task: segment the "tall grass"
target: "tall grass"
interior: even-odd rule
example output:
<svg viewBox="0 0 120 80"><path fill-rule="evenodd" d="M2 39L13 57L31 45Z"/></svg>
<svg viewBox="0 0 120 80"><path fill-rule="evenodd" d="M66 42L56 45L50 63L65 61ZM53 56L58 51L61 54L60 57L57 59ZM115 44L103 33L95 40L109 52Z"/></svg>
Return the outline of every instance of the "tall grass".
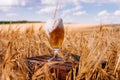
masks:
<svg viewBox="0 0 120 80"><path fill-rule="evenodd" d="M60 49L61 54L67 57L67 54L72 53L80 55L81 57L78 65L74 67L68 74L66 77L66 80L71 80L71 76L73 75L74 80L120 80L120 27L114 27L114 25L110 26L111 25L107 26L101 25L93 30L93 28L83 31L73 31L66 26L65 29L65 36L63 44ZM48 41L47 36L41 26L38 31L34 30L34 26L29 27L24 31L20 31L20 28L12 29L11 28L11 24L7 31L5 31L1 29L0 32L0 80L28 80L27 66L25 62L25 59L29 57L38 56L46 54L51 54L53 53ZM53 79L53 78L57 80L57 76L53 73L51 75L49 71L50 69L48 65L51 63L47 63L39 69L35 69L34 74L32 78L34 80L38 79L39 80L49 80ZM105 67L106 68L102 68L101 62L106 61L107 63ZM76 71L76 67L78 66L78 74Z"/></svg>

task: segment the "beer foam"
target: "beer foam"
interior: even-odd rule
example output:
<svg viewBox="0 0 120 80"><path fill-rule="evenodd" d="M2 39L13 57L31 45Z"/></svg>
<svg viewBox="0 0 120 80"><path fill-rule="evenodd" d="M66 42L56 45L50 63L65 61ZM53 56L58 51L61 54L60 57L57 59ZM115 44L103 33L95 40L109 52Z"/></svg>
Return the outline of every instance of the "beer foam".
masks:
<svg viewBox="0 0 120 80"><path fill-rule="evenodd" d="M47 35L49 36L49 32L50 33L55 29L58 27L59 27L64 28L62 19L60 18L58 19L49 19L45 25L44 28ZM60 26L58 26L58 25L59 25Z"/></svg>

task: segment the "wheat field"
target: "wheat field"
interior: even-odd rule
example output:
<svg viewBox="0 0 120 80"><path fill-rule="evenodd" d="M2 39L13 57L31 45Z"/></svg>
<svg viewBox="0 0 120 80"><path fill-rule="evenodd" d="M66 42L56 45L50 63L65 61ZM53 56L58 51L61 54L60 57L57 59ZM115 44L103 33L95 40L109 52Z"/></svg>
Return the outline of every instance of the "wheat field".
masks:
<svg viewBox="0 0 120 80"><path fill-rule="evenodd" d="M74 80L120 80L120 25L89 25L85 26L85 25L65 24L65 34L64 41L60 49L60 55L65 55L69 53L71 53L76 54L81 56L78 67L78 72L76 75L76 66L71 70L66 77L66 80L71 80L71 77L73 73L74 77ZM27 67L24 60L29 57L38 56L48 54L53 54L52 49L49 44L47 37L43 29L44 23L40 24L40 23L33 24L29 23L25 24L10 24L8 25L4 24L0 25L0 80L28 80ZM44 77L43 80L57 80L57 78L53 79L54 74L51 75L49 72L49 68L46 63L44 66L40 68L36 71L34 73L32 80L42 80L39 78ZM104 61L108 62L104 68L101 67L101 63Z"/></svg>

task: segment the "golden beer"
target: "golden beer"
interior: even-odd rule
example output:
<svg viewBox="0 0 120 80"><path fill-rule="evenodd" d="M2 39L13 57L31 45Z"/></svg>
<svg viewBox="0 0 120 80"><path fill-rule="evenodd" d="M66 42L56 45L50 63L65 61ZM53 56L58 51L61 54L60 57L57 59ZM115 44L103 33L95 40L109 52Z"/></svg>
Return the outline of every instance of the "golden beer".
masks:
<svg viewBox="0 0 120 80"><path fill-rule="evenodd" d="M64 39L64 28L60 25L58 25L53 31L49 33L50 37L49 41L50 39L50 44L52 48L59 48L61 46Z"/></svg>
<svg viewBox="0 0 120 80"><path fill-rule="evenodd" d="M49 40L50 44L53 49L56 48L58 49L62 44L64 37L64 28L62 19L61 18L59 19L52 19L47 22L45 26L45 30Z"/></svg>

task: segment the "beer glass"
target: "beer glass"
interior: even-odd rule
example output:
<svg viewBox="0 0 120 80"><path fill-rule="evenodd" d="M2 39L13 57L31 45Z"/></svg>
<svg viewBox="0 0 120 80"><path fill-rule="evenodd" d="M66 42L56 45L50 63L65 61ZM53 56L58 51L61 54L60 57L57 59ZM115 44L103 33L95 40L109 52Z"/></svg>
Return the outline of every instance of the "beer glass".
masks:
<svg viewBox="0 0 120 80"><path fill-rule="evenodd" d="M48 37L49 41L50 44L53 49L54 53L54 55L51 59L47 60L50 61L54 59L54 57L55 59L57 55L60 47L61 47L62 43L64 39L64 28L62 19L61 18L59 19L52 19L48 21L44 27L45 29L45 31Z"/></svg>

